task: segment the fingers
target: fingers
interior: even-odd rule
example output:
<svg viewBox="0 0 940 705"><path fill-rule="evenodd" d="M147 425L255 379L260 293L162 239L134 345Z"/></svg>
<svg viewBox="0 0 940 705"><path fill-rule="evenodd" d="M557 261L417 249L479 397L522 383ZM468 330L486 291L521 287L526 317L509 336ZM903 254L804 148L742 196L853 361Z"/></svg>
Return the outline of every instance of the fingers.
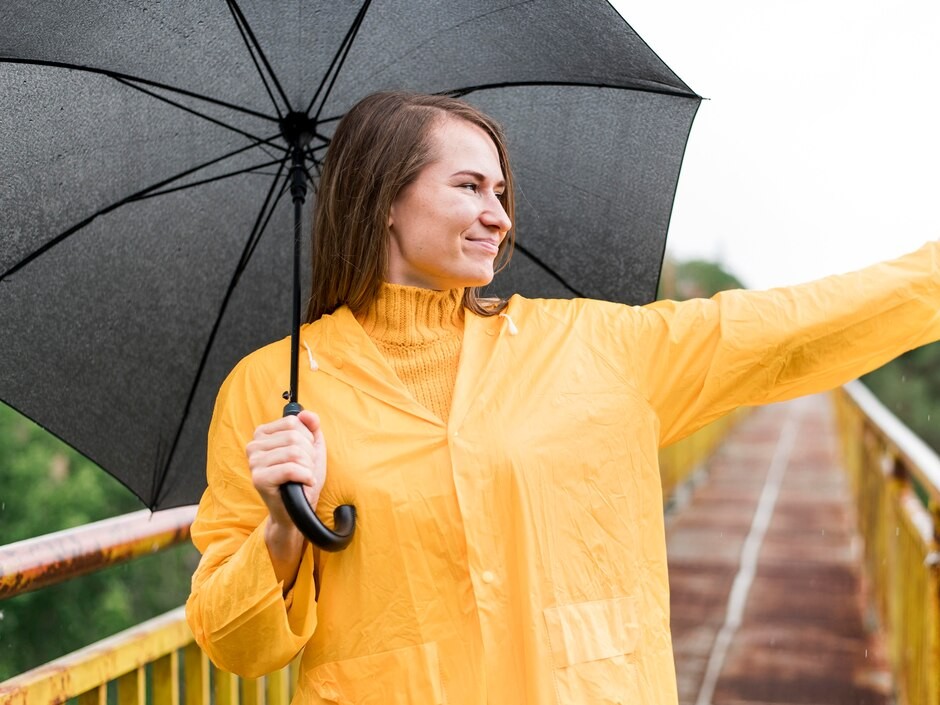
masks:
<svg viewBox="0 0 940 705"><path fill-rule="evenodd" d="M262 457L257 456L249 461L250 466L255 465L252 469L254 475L261 473L255 484L262 484L269 487L277 487L287 482L295 482L306 485L312 488L317 486L318 477L313 468L304 459L298 458L291 448L281 448L267 453Z"/></svg>
<svg viewBox="0 0 940 705"><path fill-rule="evenodd" d="M314 442L320 433L320 419L314 412L303 411L297 416L286 416L269 423L259 426L256 430L252 442L260 442L266 447L272 447L276 445L283 445L284 441L293 442L301 442L302 437Z"/></svg>
<svg viewBox="0 0 940 705"><path fill-rule="evenodd" d="M308 410L302 410L295 418L301 421L310 432L315 435L320 431L320 417L315 413Z"/></svg>
<svg viewBox="0 0 940 705"><path fill-rule="evenodd" d="M294 482L304 485L305 494L311 505L315 505L322 490L326 472L326 448L318 414L308 411L304 411L295 416L287 416L257 427L252 440L246 445L246 453L252 477L252 482L267 506L274 522L286 522L287 518L280 496L279 487L288 482Z"/></svg>
<svg viewBox="0 0 940 705"><path fill-rule="evenodd" d="M292 454L291 459L298 462L304 462L315 457L317 453L317 442L306 430L298 431L293 429L269 434L256 434L255 438L246 445L246 452L250 464L257 461L265 454L286 449Z"/></svg>

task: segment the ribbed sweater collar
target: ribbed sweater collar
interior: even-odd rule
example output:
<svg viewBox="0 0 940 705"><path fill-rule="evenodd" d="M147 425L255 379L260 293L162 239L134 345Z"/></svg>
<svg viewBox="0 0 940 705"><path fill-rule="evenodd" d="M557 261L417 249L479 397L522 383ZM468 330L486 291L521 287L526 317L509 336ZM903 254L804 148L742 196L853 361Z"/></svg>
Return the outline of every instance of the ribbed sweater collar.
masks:
<svg viewBox="0 0 940 705"><path fill-rule="evenodd" d="M416 287L383 283L376 298L368 309L355 316L370 337L388 344L406 346L426 344L441 338L462 335L464 324L464 314L462 302L464 292L463 288L438 291Z"/></svg>

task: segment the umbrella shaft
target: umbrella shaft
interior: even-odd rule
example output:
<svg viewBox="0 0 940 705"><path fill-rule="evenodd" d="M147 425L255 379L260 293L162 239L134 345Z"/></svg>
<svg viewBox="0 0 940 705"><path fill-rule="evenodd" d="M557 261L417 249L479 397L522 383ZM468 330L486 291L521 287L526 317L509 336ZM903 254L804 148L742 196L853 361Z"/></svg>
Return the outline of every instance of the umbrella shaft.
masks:
<svg viewBox="0 0 940 705"><path fill-rule="evenodd" d="M294 206L293 274L292 297L291 361L290 366L290 402L297 402L298 370L299 362L301 289L300 270L302 226L302 209L307 190L303 151L299 146L295 146L292 157L291 184L291 190Z"/></svg>

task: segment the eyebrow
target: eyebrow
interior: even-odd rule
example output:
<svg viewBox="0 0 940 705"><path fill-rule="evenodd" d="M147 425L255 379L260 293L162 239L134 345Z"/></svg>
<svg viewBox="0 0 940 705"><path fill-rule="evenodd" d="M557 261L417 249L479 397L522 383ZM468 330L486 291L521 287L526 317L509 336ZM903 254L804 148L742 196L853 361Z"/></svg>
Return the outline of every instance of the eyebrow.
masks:
<svg viewBox="0 0 940 705"><path fill-rule="evenodd" d="M469 176L481 181L487 181L486 177L482 173L471 170L461 170L452 174L451 178L458 176ZM505 188L505 180L501 179L494 185Z"/></svg>

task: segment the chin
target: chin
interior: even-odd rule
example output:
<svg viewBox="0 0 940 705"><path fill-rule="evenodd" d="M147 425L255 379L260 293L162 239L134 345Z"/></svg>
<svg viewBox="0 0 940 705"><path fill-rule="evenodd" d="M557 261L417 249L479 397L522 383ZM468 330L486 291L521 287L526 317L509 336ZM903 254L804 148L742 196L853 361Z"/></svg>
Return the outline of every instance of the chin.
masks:
<svg viewBox="0 0 940 705"><path fill-rule="evenodd" d="M484 275L477 277L469 277L460 285L466 288L477 287L482 287L488 285L494 280L494 273L489 273L488 275Z"/></svg>

